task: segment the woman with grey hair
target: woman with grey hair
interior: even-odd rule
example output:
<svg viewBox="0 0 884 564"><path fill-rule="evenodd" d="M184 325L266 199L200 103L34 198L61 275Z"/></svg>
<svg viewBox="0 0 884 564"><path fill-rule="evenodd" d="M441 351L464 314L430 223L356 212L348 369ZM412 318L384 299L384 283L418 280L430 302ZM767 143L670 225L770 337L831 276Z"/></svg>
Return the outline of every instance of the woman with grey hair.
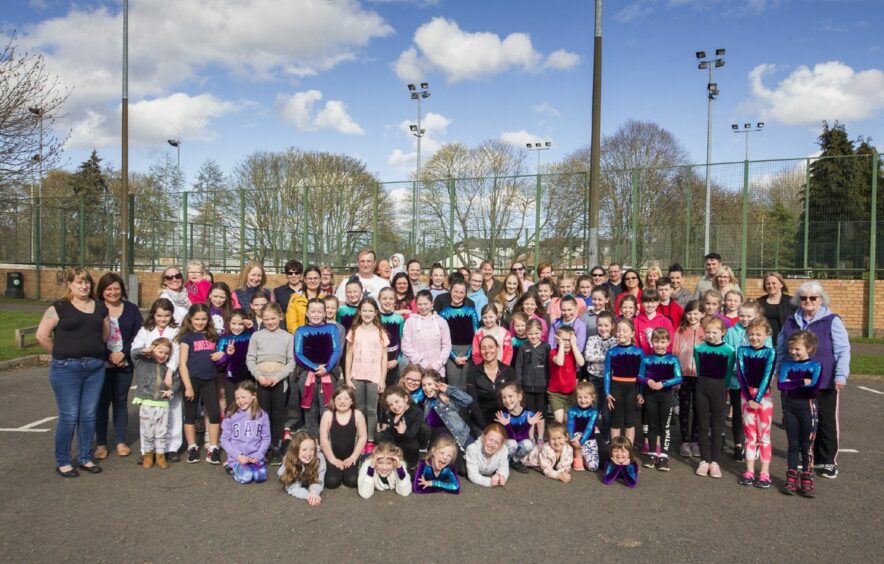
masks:
<svg viewBox="0 0 884 564"><path fill-rule="evenodd" d="M839 393L845 386L849 375L850 361L850 345L846 328L840 317L829 310L830 298L818 281L807 281L800 286L791 301L798 309L787 318L777 340L777 358L779 363L788 358L787 342L791 334L800 330L809 330L820 340L817 349L811 358L821 364L819 391L817 395L818 409L818 425L813 447L813 459L821 477L833 479L838 475L837 459L839 432L838 413Z"/></svg>

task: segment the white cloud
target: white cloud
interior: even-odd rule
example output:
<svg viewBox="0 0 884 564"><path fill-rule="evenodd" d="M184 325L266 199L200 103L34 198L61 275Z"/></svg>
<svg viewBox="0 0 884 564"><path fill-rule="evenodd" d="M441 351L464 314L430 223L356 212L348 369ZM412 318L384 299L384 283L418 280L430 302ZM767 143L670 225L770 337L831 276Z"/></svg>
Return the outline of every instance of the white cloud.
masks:
<svg viewBox="0 0 884 564"><path fill-rule="evenodd" d="M532 143L545 140L540 135L533 134L523 129L522 130L509 132L504 132L500 135L500 139L504 142L515 146L519 148L525 148L527 143Z"/></svg>
<svg viewBox="0 0 884 564"><path fill-rule="evenodd" d="M551 117L560 117L560 112L558 109L548 102L544 101L536 105L532 108L535 113L548 115Z"/></svg>
<svg viewBox="0 0 884 564"><path fill-rule="evenodd" d="M317 131L321 129L333 129L342 133L359 135L364 134L364 130L350 117L343 102L335 100L329 100L317 114L313 106L324 97L319 90L310 90L302 92L298 92L290 96L279 94L276 99L277 110L284 121L301 131Z"/></svg>
<svg viewBox="0 0 884 564"><path fill-rule="evenodd" d="M203 83L210 79L209 71L226 71L241 80L276 80L315 75L347 61L355 60L373 39L390 35L394 31L378 13L363 8L357 0L337 0L330 2L311 0L211 0L140 0L130 4L129 33L129 91L131 100L138 101L169 96L184 84ZM94 128L96 116L107 115L120 94L120 72L122 15L119 7L103 5L96 7L74 2L66 15L46 19L20 32L19 36L23 49L45 55L48 70L73 90L65 109L70 117L67 123L72 129L89 131Z"/></svg>
<svg viewBox="0 0 884 564"><path fill-rule="evenodd" d="M421 128L425 130L421 141L421 157L424 162L431 157L445 143L444 138L447 133L447 129L452 120L434 112L428 112L421 121ZM407 152L400 149L394 149L389 156L387 161L389 165L396 168L407 169L414 168L417 156L416 152L417 138L410 130L410 126L416 122L412 120L403 120L396 127L400 134L406 137L411 145L415 150Z"/></svg>
<svg viewBox="0 0 884 564"><path fill-rule="evenodd" d="M190 140L212 141L216 135L208 128L211 120L237 109L237 105L221 100L210 94L192 96L182 93L176 93L168 96L129 104L129 128L130 142L134 145L154 145L167 139L179 137ZM86 110L84 117L74 124L67 146L71 148L81 148L104 147L120 142L121 109L119 104L115 109L102 111Z"/></svg>
<svg viewBox="0 0 884 564"><path fill-rule="evenodd" d="M512 33L503 38L491 32L468 32L460 29L455 21L437 17L417 28L413 39L415 45L402 52L393 66L397 74L403 81L415 81L425 79L425 74L434 69L442 70L449 82L481 78L495 75L513 68L534 72L547 68L555 70L566 70L579 63L579 55L562 50L553 52L543 65L544 56L534 49L529 35L525 33Z"/></svg>
<svg viewBox="0 0 884 564"><path fill-rule="evenodd" d="M655 8L656 0L637 0L626 5L614 14L614 19L622 23L627 23L643 17L653 12Z"/></svg>
<svg viewBox="0 0 884 564"><path fill-rule="evenodd" d="M878 69L871 69L858 72L841 62L833 61L816 64L812 69L806 66L800 66L778 84L774 90L769 88L763 83L764 76L775 71L777 67L771 64L758 65L748 74L754 98L752 102L759 107L764 119L775 120L788 125L818 124L822 119L835 120L863 120L884 109L884 72Z"/></svg>

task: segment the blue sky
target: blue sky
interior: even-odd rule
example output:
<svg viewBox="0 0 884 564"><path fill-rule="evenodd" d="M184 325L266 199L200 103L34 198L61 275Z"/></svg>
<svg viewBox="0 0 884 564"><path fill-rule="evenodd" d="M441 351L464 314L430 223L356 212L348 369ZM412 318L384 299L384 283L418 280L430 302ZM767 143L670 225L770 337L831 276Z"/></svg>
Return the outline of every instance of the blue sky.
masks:
<svg viewBox="0 0 884 564"><path fill-rule="evenodd" d="M432 95L424 105L424 159L446 141L475 145L489 138L504 138L522 147L526 139L551 140L554 146L542 160L556 160L590 142L593 23L593 1L439 0L130 0L130 170L144 170L167 149L166 138L182 137L182 168L191 182L204 159L213 158L228 172L245 156L256 150L275 151L291 146L353 154L384 181L407 179L414 166L414 138L406 132L417 112L405 86L410 81L428 81ZM606 0L604 9L603 98L602 133L611 134L628 119L655 121L676 136L694 162L704 162L706 138L706 73L697 69L694 51L727 48L726 66L714 72L721 94L713 109L713 161L742 160L744 137L731 133L731 122L765 121L764 132L751 135L751 159L814 155L821 119L842 121L852 137L869 134L884 149L884 41L879 34L882 0ZM0 30L7 35L17 29L19 40L29 51L45 53L50 70L73 89L63 127L72 131L65 156L72 169L95 147L104 158L118 167L121 39L121 1L20 0L3 12Z"/></svg>

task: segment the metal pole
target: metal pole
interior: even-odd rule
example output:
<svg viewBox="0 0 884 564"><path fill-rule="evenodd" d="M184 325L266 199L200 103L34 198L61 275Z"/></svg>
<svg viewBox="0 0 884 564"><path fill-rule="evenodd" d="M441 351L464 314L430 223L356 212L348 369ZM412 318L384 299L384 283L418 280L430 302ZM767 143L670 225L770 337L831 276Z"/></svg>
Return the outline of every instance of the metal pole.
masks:
<svg viewBox="0 0 884 564"><path fill-rule="evenodd" d="M372 242L372 247L377 253L378 244L379 238L378 240L379 210L379 196L380 184L376 181L373 197Z"/></svg>
<svg viewBox="0 0 884 564"><path fill-rule="evenodd" d="M711 156L711 147L712 125L711 115L713 98L707 89L707 139L706 162L705 197L704 241L704 256L710 252L710 232L711 210L711 176L710 172ZM711 61L708 66L709 75L708 84L712 84L713 64Z"/></svg>
<svg viewBox="0 0 884 564"><path fill-rule="evenodd" d="M601 264L599 242L600 201L600 141L602 62L602 0L595 0L595 26L593 72L592 115L590 155L589 220L589 239L587 243L588 248L586 269L592 268L592 265Z"/></svg>
<svg viewBox="0 0 884 564"><path fill-rule="evenodd" d="M533 265L535 274L537 273L539 264L539 257L541 250L541 209L542 189L540 173L539 167L538 166L536 177L535 200L535 236L534 263ZM537 152L539 160L540 152Z"/></svg>
<svg viewBox="0 0 884 564"><path fill-rule="evenodd" d="M123 0L123 50L122 73L122 99L121 103L122 115L122 129L121 133L122 151L121 157L120 230L121 258L121 269L123 280L129 283L130 264L129 233L129 198L128 175L128 0Z"/></svg>
<svg viewBox="0 0 884 564"><path fill-rule="evenodd" d="M79 201L79 267L85 267L85 212L85 196L80 194Z"/></svg>
<svg viewBox="0 0 884 564"><path fill-rule="evenodd" d="M449 268L453 269L455 265L455 247L454 242L455 230L454 226L455 218L455 179L450 176L448 180L449 202L449 253L451 259Z"/></svg>
<svg viewBox="0 0 884 564"><path fill-rule="evenodd" d="M630 254L630 260L632 268L637 268L637 249L638 227L638 169L631 170L631 192L632 196L631 200L632 226L632 230Z"/></svg>
<svg viewBox="0 0 884 564"><path fill-rule="evenodd" d="M245 240L246 236L245 231L245 200L243 187L239 189L240 202L240 207L239 205L240 213L240 243L239 247L240 255L240 267L244 267L246 263L245 258Z"/></svg>
<svg viewBox="0 0 884 564"><path fill-rule="evenodd" d="M689 268L689 261L691 241L691 235L692 217L691 210L693 186L692 171L692 166L687 166L688 174L687 180L688 182L687 196L686 215L685 246L684 257L684 263L683 268Z"/></svg>
<svg viewBox="0 0 884 564"><path fill-rule="evenodd" d="M189 192L183 192L182 222L182 234L183 256L183 260L184 266L189 259L188 239L188 200Z"/></svg>
<svg viewBox="0 0 884 564"><path fill-rule="evenodd" d="M870 228L869 281L867 327L867 338L874 338L875 320L875 293L877 261L877 195L879 160L879 153L873 148L871 163L872 168L871 195Z"/></svg>
<svg viewBox="0 0 884 564"><path fill-rule="evenodd" d="M60 267L66 267L66 210L65 208L61 208L59 213L60 219L60 236L59 259Z"/></svg>
<svg viewBox="0 0 884 564"><path fill-rule="evenodd" d="M36 248L37 250L35 266L35 291L37 300L41 300L41 276L42 248L41 239L42 235L40 227L42 223L42 198L38 197L36 212L36 216L38 228L36 231Z"/></svg>
<svg viewBox="0 0 884 564"><path fill-rule="evenodd" d="M132 212L128 214L128 239L127 243L128 253L128 268L127 273L133 272L135 263L135 240L134 236L135 230L135 194L128 194L128 208Z"/></svg>
<svg viewBox="0 0 884 564"><path fill-rule="evenodd" d="M226 272L227 260L227 234L226 225L222 225L222 272Z"/></svg>
<svg viewBox="0 0 884 564"><path fill-rule="evenodd" d="M304 191L303 223L302 232L302 239L301 243L302 249L302 263L307 266L308 262L308 251L307 253L308 244L309 208L309 186L304 185Z"/></svg>
<svg viewBox="0 0 884 564"><path fill-rule="evenodd" d="M741 246L741 288L746 289L748 261L747 255L748 251L748 226L749 204L749 162L747 158L744 162L743 192L742 205L742 223Z"/></svg>
<svg viewBox="0 0 884 564"><path fill-rule="evenodd" d="M838 220L836 227L835 257L835 268L840 270L840 254L841 234L842 222Z"/></svg>
<svg viewBox="0 0 884 564"><path fill-rule="evenodd" d="M810 160L808 157L806 160L805 187L804 202L804 228L803 251L803 268L806 272L808 268L809 236L809 210L810 188L810 182L811 178L810 171Z"/></svg>
<svg viewBox="0 0 884 564"><path fill-rule="evenodd" d="M420 222L418 218L420 195L421 167L421 144L423 134L421 128L421 95L417 96L417 141L416 164L416 176L414 192L415 203L414 204L414 224L413 228L414 232L414 243L416 249L417 247L418 236L420 229Z"/></svg>

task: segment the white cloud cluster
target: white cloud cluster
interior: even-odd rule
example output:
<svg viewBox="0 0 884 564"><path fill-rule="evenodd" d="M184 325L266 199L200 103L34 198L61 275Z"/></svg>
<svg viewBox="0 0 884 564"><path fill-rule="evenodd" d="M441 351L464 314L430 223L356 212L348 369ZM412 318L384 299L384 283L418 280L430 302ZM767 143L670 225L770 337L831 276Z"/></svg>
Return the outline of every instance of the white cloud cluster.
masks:
<svg viewBox="0 0 884 564"><path fill-rule="evenodd" d="M758 65L748 74L753 95L752 104L759 108L764 119L778 121L787 125L800 125L817 124L823 119L848 121L865 119L884 109L884 72L878 69L871 69L858 72L846 64L836 61L818 63L812 68L801 66L794 70L773 89L764 85L764 77L778 68L771 64Z"/></svg>
<svg viewBox="0 0 884 564"><path fill-rule="evenodd" d="M390 35L394 31L378 13L363 8L357 0L337 0L330 2L303 0L140 0L129 5L129 99L139 102L153 98L171 103L183 100L170 95L184 83L201 84L210 79L206 71L221 69L243 80L262 80L311 76L358 57L361 50L373 39ZM119 8L88 7L75 3L66 15L44 20L21 32L19 38L25 50L45 54L48 69L59 76L62 83L74 89L66 107L74 133L71 140L73 144L92 144L88 138L102 135L95 125L114 121L114 103L120 96L122 14ZM331 106L325 119L330 123L338 123L341 109ZM182 135L201 135L197 132L182 131Z"/></svg>
<svg viewBox="0 0 884 564"><path fill-rule="evenodd" d="M413 39L414 45L401 53L394 65L397 74L403 81L418 81L424 79L430 71L439 70L444 73L449 83L491 76L516 68L530 73L546 69L557 70L569 70L580 63L580 55L560 49L545 57L533 47L530 36L525 33L512 33L503 38L491 32L470 32L462 30L456 22L439 16L418 27Z"/></svg>
<svg viewBox="0 0 884 564"><path fill-rule="evenodd" d="M425 161L431 157L444 143L444 137L452 120L440 114L429 112L421 120L421 127L425 132L421 140L421 158ZM397 130L408 139L410 143L415 149L407 152L400 149L394 149L388 157L388 164L393 167L403 169L409 169L414 167L416 163L416 151L417 139L410 130L410 126L415 122L411 120L404 120L397 125Z"/></svg>
<svg viewBox="0 0 884 564"><path fill-rule="evenodd" d="M314 108L315 103L323 99L323 94L317 90L302 91L289 96L278 94L276 101L277 110L284 121L300 131L317 131L321 129L332 129L346 134L363 135L364 131L349 115L343 102L336 100L329 100L320 111L316 112Z"/></svg>
<svg viewBox="0 0 884 564"><path fill-rule="evenodd" d="M535 113L547 115L551 117L560 117L561 113L558 109L548 102L544 101L536 105L532 108Z"/></svg>
<svg viewBox="0 0 884 564"><path fill-rule="evenodd" d="M527 143L541 142L544 141L542 136L534 134L523 129L518 131L503 132L499 138L504 142L513 145L520 149L525 148Z"/></svg>

